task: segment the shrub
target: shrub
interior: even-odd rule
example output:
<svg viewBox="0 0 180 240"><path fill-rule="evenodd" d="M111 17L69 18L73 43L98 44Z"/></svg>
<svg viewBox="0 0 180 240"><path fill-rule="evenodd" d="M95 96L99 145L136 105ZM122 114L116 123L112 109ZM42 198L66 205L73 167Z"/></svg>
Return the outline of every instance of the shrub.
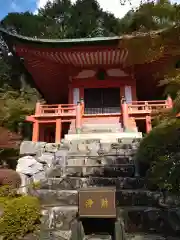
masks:
<svg viewBox="0 0 180 240"><path fill-rule="evenodd" d="M151 131L141 142L139 148L137 152L136 158L138 162L153 163L159 160L159 157L165 156L176 152L179 152L180 148L180 119L174 119L167 122L166 120L165 122L160 124Z"/></svg>
<svg viewBox="0 0 180 240"><path fill-rule="evenodd" d="M15 171L10 169L0 169L0 186L8 185L13 187L11 188L19 188L21 184L21 178L19 174Z"/></svg>
<svg viewBox="0 0 180 240"><path fill-rule="evenodd" d="M38 199L34 197L28 196L20 196L18 197L0 197L0 206L2 210L3 208L3 214L0 218L0 235L4 237L4 239L9 240L14 240L24 236L28 233L34 232L37 228L40 221L40 205Z"/></svg>
<svg viewBox="0 0 180 240"><path fill-rule="evenodd" d="M180 119L171 119L160 124L156 127L143 139L137 152L136 159L139 164L141 177L145 171L149 168L146 174L147 182L149 186L154 188L159 187L159 188L169 190L179 195L180 187L180 128Z"/></svg>

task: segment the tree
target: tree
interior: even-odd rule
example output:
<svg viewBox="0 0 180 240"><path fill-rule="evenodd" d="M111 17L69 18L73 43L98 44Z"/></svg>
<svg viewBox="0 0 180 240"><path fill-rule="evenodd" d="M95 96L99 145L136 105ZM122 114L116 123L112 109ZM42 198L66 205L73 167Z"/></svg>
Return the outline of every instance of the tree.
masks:
<svg viewBox="0 0 180 240"><path fill-rule="evenodd" d="M130 33L135 31L148 32L146 31L161 29L172 26L175 24L179 23L180 19L180 16L179 5L175 4L171 4L171 2L167 0L160 0L156 1L149 1L142 4L136 9L138 10L132 10L126 14L124 18L120 21L123 26L124 32Z"/></svg>
<svg viewBox="0 0 180 240"><path fill-rule="evenodd" d="M39 15L33 15L32 13L26 12L24 13L9 13L1 22L1 26L11 32L26 36L37 38L43 37L47 27L47 23L45 18L44 18Z"/></svg>

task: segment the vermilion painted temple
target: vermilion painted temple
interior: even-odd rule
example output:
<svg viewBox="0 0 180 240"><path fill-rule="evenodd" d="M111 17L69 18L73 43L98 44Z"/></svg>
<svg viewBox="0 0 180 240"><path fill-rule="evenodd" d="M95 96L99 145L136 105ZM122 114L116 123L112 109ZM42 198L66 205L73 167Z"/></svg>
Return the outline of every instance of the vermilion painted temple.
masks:
<svg viewBox="0 0 180 240"><path fill-rule="evenodd" d="M60 142L65 133L70 132L74 134L80 134L82 125L85 123L94 124L116 124L120 126L119 131L126 132L148 132L152 129L151 118L152 111L161 108L172 108L172 102L171 97L160 101L162 94L162 90L157 87L157 79L153 78L154 74L163 69L165 65L174 62L175 58L164 56L149 62L144 62L144 64L129 64L132 54L129 49L121 45L121 37L81 39L61 40L50 40L34 39L11 34L1 28L1 32L11 52L19 59L23 60L22 63L31 76L34 84L46 101L46 104L37 103L34 115L27 117L27 121L33 122L33 141Z"/></svg>

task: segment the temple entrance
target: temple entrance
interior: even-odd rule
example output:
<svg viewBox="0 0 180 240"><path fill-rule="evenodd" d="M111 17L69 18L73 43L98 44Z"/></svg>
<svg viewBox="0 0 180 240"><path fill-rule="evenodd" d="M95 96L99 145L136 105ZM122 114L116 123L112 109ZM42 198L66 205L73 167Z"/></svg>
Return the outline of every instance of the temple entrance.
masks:
<svg viewBox="0 0 180 240"><path fill-rule="evenodd" d="M85 109L85 113L87 114L91 114L118 113L120 112L120 88L92 88L88 89L84 89L84 95Z"/></svg>

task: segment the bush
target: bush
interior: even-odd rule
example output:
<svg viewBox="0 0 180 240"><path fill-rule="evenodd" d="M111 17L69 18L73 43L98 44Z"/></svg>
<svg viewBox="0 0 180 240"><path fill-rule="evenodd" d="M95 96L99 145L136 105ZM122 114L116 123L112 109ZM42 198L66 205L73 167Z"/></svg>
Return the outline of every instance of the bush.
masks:
<svg viewBox="0 0 180 240"><path fill-rule="evenodd" d="M146 175L147 181L149 187L157 187L166 190L171 191L177 194L180 193L180 119L173 119L168 121L170 122L165 121L156 127L143 139L137 152L136 159L139 165L140 171L141 176L143 171L147 171L145 175Z"/></svg>
<svg viewBox="0 0 180 240"><path fill-rule="evenodd" d="M15 171L10 169L0 169L0 186L9 185L7 186L12 186L12 188L16 188L16 189L20 187L21 183L21 178L19 174Z"/></svg>
<svg viewBox="0 0 180 240"><path fill-rule="evenodd" d="M153 163L159 160L159 157L165 156L180 151L180 119L172 119L174 120L169 120L169 122L165 121L165 122L160 124L156 127L141 141L136 157L138 162L144 162L149 164L153 162Z"/></svg>
<svg viewBox="0 0 180 240"><path fill-rule="evenodd" d="M4 239L9 240L14 240L24 236L29 233L33 232L37 229L38 225L40 222L40 205L38 199L34 197L28 196L24 196L12 197L6 196L8 197L0 197L0 206L3 211L3 213L1 217L0 218L0 235L4 237Z"/></svg>

